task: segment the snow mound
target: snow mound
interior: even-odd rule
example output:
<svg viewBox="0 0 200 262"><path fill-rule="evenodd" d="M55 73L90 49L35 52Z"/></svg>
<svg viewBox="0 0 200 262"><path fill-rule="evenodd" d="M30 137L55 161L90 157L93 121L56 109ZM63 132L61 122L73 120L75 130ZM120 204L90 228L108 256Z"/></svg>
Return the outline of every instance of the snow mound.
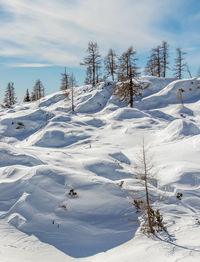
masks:
<svg viewBox="0 0 200 262"><path fill-rule="evenodd" d="M126 119L141 118L149 116L149 115L146 114L139 110L135 108L121 108L117 110L110 115L110 119L111 118L115 120L121 121Z"/></svg>
<svg viewBox="0 0 200 262"><path fill-rule="evenodd" d="M177 80L172 82L163 89L155 94L149 96L142 99L140 103L137 104L137 107L141 109L151 109L160 108L166 106L170 104L176 104L181 102L185 103L194 102L200 99L200 79L191 79ZM182 99L180 99L180 94L181 92Z"/></svg>
<svg viewBox="0 0 200 262"><path fill-rule="evenodd" d="M46 98L42 98L40 102L40 107L50 107L48 106L53 105L61 101L65 98L62 92L57 92L59 93L55 93L45 97Z"/></svg>
<svg viewBox="0 0 200 262"><path fill-rule="evenodd" d="M76 112L83 113L94 113L99 111L103 109L107 103L111 96L113 92L113 90L112 86L107 86L104 83L100 84L96 87L92 88L92 89L89 96L87 92L86 94L81 96L77 102L76 108Z"/></svg>
<svg viewBox="0 0 200 262"><path fill-rule="evenodd" d="M15 213L14 213L10 215L8 219L8 223L9 223L15 226L16 227L20 228L21 226L27 222L25 218L19 214Z"/></svg>
<svg viewBox="0 0 200 262"><path fill-rule="evenodd" d="M68 146L80 141L88 138L89 136L85 134L84 133L83 131L79 130L74 130L64 131L63 128L59 127L48 126L45 129L38 133L33 135L29 140L27 143L29 145L33 145L41 147L63 147Z"/></svg>
<svg viewBox="0 0 200 262"><path fill-rule="evenodd" d="M53 114L42 109L37 109L32 112L28 110L28 114L26 114L27 112L23 112L23 115L19 116L20 115L15 115L11 118L5 118L0 121L0 133L2 137L2 138L7 137L15 137L20 140L23 140L32 134L45 126L49 120L50 119L54 116Z"/></svg>
<svg viewBox="0 0 200 262"><path fill-rule="evenodd" d="M200 129L194 124L181 119L177 119L177 120L172 121L164 130L159 133L159 135L162 139L164 141L172 141L181 138L185 136L191 136L200 134Z"/></svg>
<svg viewBox="0 0 200 262"><path fill-rule="evenodd" d="M17 165L32 166L44 164L41 161L35 157L28 155L23 153L23 150L21 150L18 148L14 148L14 147L1 142L0 143L0 149L1 147L0 154L0 164L1 168L3 166Z"/></svg>
<svg viewBox="0 0 200 262"><path fill-rule="evenodd" d="M183 117L190 116L194 116L194 112L192 110L185 106L179 105L176 110L176 114L178 114L182 116Z"/></svg>
<svg viewBox="0 0 200 262"><path fill-rule="evenodd" d="M145 85L148 84L150 84L150 86L142 91L142 97L146 97L156 93L162 90L163 89L172 82L178 79L174 78L166 78L151 76L142 76L138 78L140 81L145 83Z"/></svg>
<svg viewBox="0 0 200 262"><path fill-rule="evenodd" d="M159 110L155 109L156 110L149 110L148 113L149 114L154 118L166 121L172 121L176 119L174 117Z"/></svg>

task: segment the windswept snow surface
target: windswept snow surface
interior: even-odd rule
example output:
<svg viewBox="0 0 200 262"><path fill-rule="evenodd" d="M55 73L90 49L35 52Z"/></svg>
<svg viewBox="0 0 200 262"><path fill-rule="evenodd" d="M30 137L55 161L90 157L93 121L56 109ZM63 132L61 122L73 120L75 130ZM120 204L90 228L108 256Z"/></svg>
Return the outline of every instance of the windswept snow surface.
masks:
<svg viewBox="0 0 200 262"><path fill-rule="evenodd" d="M71 113L71 97L64 98L61 92L50 95L38 102L21 104L9 109L0 109L0 262L25 262L29 261L68 262L74 261L87 262L113 262L152 261L187 262L200 261L200 113L200 79L179 80L150 77L141 77L142 81L150 83L149 88L143 91L143 95L135 102L136 108L132 109L118 102L112 94L113 86L102 83L95 87L87 86L75 88L75 113ZM150 185L151 196L156 200L154 204L161 211L167 231L153 237L149 237L140 232L140 213L137 213L132 200L142 194L143 187L135 177L135 161L140 151L143 138L150 149L156 171L155 176L157 182ZM176 99L180 88L184 89L182 106ZM176 197L177 193L183 193L182 201ZM74 196L69 194L75 192Z"/></svg>

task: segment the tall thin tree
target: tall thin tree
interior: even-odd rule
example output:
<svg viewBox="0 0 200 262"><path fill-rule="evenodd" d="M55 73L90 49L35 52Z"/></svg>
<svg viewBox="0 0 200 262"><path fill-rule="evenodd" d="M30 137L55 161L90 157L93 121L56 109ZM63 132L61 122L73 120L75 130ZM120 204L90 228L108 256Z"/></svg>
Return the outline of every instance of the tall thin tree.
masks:
<svg viewBox="0 0 200 262"><path fill-rule="evenodd" d="M15 104L16 102L16 100L14 88L14 84L13 82L9 82L6 89L4 100L4 106L9 107Z"/></svg>
<svg viewBox="0 0 200 262"><path fill-rule="evenodd" d="M139 85L140 84L135 81L132 79L138 76L139 76L138 68L136 65L136 61L139 60L135 57L136 51L132 49L134 48L131 46L127 51L123 53L119 59L119 63L118 76L119 83L116 87L115 92L119 99L119 101L123 101L127 102L130 106L131 107L133 107L134 97L138 95Z"/></svg>
<svg viewBox="0 0 200 262"><path fill-rule="evenodd" d="M165 41L163 41L161 47L161 53L162 69L162 75L165 79L167 71L167 70L169 67L168 68L169 60L168 62L169 56L169 46L167 42Z"/></svg>
<svg viewBox="0 0 200 262"><path fill-rule="evenodd" d="M41 81L41 80L38 79L35 84L33 88L32 97L32 101L36 101L38 100L40 104L40 100L43 96L44 98L45 92L45 90L43 85Z"/></svg>
<svg viewBox="0 0 200 262"><path fill-rule="evenodd" d="M181 48L177 48L176 51L177 55L175 59L174 69L172 70L174 70L174 74L178 79L182 79L184 71L186 70L186 66L187 64L185 62L185 57L186 53L182 51L182 49Z"/></svg>
<svg viewBox="0 0 200 262"><path fill-rule="evenodd" d="M24 102L30 102L31 100L28 88L26 91L26 94L24 98Z"/></svg>
<svg viewBox="0 0 200 262"><path fill-rule="evenodd" d="M149 149L150 148L145 145L144 138L143 140L141 150L141 151L137 156L135 160L135 168L136 178L141 182L144 187L144 195L140 201L134 200L134 205L135 203L136 208L142 209L144 222L142 226L142 230L146 233L155 234L156 231L160 231L165 230L162 217L158 209L156 210L155 211L152 205L153 201L150 196L150 185L152 187L156 180L155 177L154 167L153 165L152 156L150 153Z"/></svg>
<svg viewBox="0 0 200 262"><path fill-rule="evenodd" d="M117 63L117 56L114 50L110 48L107 55L106 56L104 60L104 62L106 73L107 76L111 76L113 82L115 80L115 76L117 73L118 66Z"/></svg>
<svg viewBox="0 0 200 262"><path fill-rule="evenodd" d="M91 73L91 77L92 85L95 86L95 85L98 81L99 70L101 66L101 56L99 52L99 48L97 42L89 42L88 45L87 51L88 55L84 58L83 62L81 63L80 64L87 67L87 72ZM98 69L98 73L97 75L97 71ZM88 69L89 67L89 71Z"/></svg>
<svg viewBox="0 0 200 262"><path fill-rule="evenodd" d="M61 74L62 78L61 79L61 85L60 90L64 91L68 89L69 83L69 79L67 78L69 78L67 73L66 72L66 66L64 72L64 73Z"/></svg>
<svg viewBox="0 0 200 262"><path fill-rule="evenodd" d="M71 89L71 103L72 107L71 105L72 111L73 113L75 111L74 100L74 88L76 85L77 84L76 79L73 73L70 75L69 81L69 85Z"/></svg>

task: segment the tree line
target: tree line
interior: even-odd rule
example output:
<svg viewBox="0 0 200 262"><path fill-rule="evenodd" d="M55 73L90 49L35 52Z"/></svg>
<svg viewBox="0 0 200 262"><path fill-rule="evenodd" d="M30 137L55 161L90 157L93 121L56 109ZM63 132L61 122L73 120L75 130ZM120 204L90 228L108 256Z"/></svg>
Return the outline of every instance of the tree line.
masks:
<svg viewBox="0 0 200 262"><path fill-rule="evenodd" d="M41 80L37 80L33 88L31 95L30 94L28 89L27 88L25 96L24 98L24 102L36 101L41 99L41 98L45 96L45 90ZM17 102L17 98L15 95L14 83L13 82L9 82L6 88L5 94L3 102L3 106L5 107L9 107L13 105Z"/></svg>
<svg viewBox="0 0 200 262"><path fill-rule="evenodd" d="M136 65L138 58L136 58L136 52L132 46L120 55L117 55L115 51L111 47L107 54L104 58L101 56L97 42L89 42L88 47L86 51L87 55L80 64L81 65L86 67L86 73L85 84L90 84L95 85L99 82L109 78L113 81L120 80L122 75L123 67L128 65L126 61L128 59L132 60L131 64L133 65L135 74L134 77L139 75L139 69ZM166 77L167 73L169 69L169 45L165 40L161 44L154 48L150 51L150 55L147 61L144 71L146 75L161 77ZM172 69L176 78L181 79L183 76L184 71L188 71L189 69L188 65L185 61L185 57L186 53L180 48L176 48L176 56L174 60L174 65ZM127 66L126 70L126 75L129 70Z"/></svg>
<svg viewBox="0 0 200 262"><path fill-rule="evenodd" d="M118 97L119 101L125 101L133 107L134 98L140 95L141 90L148 87L137 78L141 73L140 69L137 65L138 58L136 56L136 52L131 45L130 47L120 55L117 55L114 49L110 48L104 58L100 53L98 43L90 41L86 51L87 55L83 59L83 61L79 64L86 67L86 71L85 84L94 86L100 82L109 79L114 82L116 82L114 94ZM169 66L169 45L165 40L161 44L151 50L143 73L147 75L159 77L166 77ZM176 48L176 56L174 61L174 65L172 69L174 72L174 76L181 79L185 70L191 75L188 65L185 61L185 57L186 53L180 48ZM71 88L72 98L73 101L73 88L77 83L73 74L67 74L66 69L61 75L61 85L60 90L62 90L65 97L69 95L69 90ZM45 90L41 80L37 80L30 95L28 88L26 91L24 102L36 101L41 99L45 94ZM3 106L8 107L16 103L16 98L14 88L14 83L9 82L7 86ZM72 101L72 111L74 111L74 106Z"/></svg>

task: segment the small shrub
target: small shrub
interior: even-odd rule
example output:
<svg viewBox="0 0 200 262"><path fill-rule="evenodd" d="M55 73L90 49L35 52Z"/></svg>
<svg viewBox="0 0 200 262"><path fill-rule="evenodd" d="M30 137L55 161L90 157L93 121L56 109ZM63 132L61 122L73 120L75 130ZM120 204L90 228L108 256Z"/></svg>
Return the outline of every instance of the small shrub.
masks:
<svg viewBox="0 0 200 262"><path fill-rule="evenodd" d="M65 204L63 204L58 207L66 210L67 208Z"/></svg>
<svg viewBox="0 0 200 262"><path fill-rule="evenodd" d="M24 122L18 122L17 125L16 129L23 129L25 127L23 123Z"/></svg>
<svg viewBox="0 0 200 262"><path fill-rule="evenodd" d="M76 194L78 193L73 190L75 189L71 189L68 194L69 196L73 197L77 197L78 195Z"/></svg>
<svg viewBox="0 0 200 262"><path fill-rule="evenodd" d="M144 233L150 234L151 233L155 234L155 232L167 231L163 223L163 218L158 209L156 210L154 210L151 206L150 208L150 218L153 230L153 232L151 232L149 226L148 227L148 222L146 214L143 215L144 222L142 224L141 231Z"/></svg>
<svg viewBox="0 0 200 262"><path fill-rule="evenodd" d="M119 187L121 187L122 188L124 183L123 179L121 182L120 180Z"/></svg>
<svg viewBox="0 0 200 262"><path fill-rule="evenodd" d="M180 113L180 116L184 118L186 118L186 116L182 113Z"/></svg>
<svg viewBox="0 0 200 262"><path fill-rule="evenodd" d="M134 201L134 205L136 209L136 213L140 212L143 207L144 202L141 200L136 200L134 199L133 203Z"/></svg>
<svg viewBox="0 0 200 262"><path fill-rule="evenodd" d="M180 200L182 200L183 194L180 192L179 191L176 195L176 198Z"/></svg>

